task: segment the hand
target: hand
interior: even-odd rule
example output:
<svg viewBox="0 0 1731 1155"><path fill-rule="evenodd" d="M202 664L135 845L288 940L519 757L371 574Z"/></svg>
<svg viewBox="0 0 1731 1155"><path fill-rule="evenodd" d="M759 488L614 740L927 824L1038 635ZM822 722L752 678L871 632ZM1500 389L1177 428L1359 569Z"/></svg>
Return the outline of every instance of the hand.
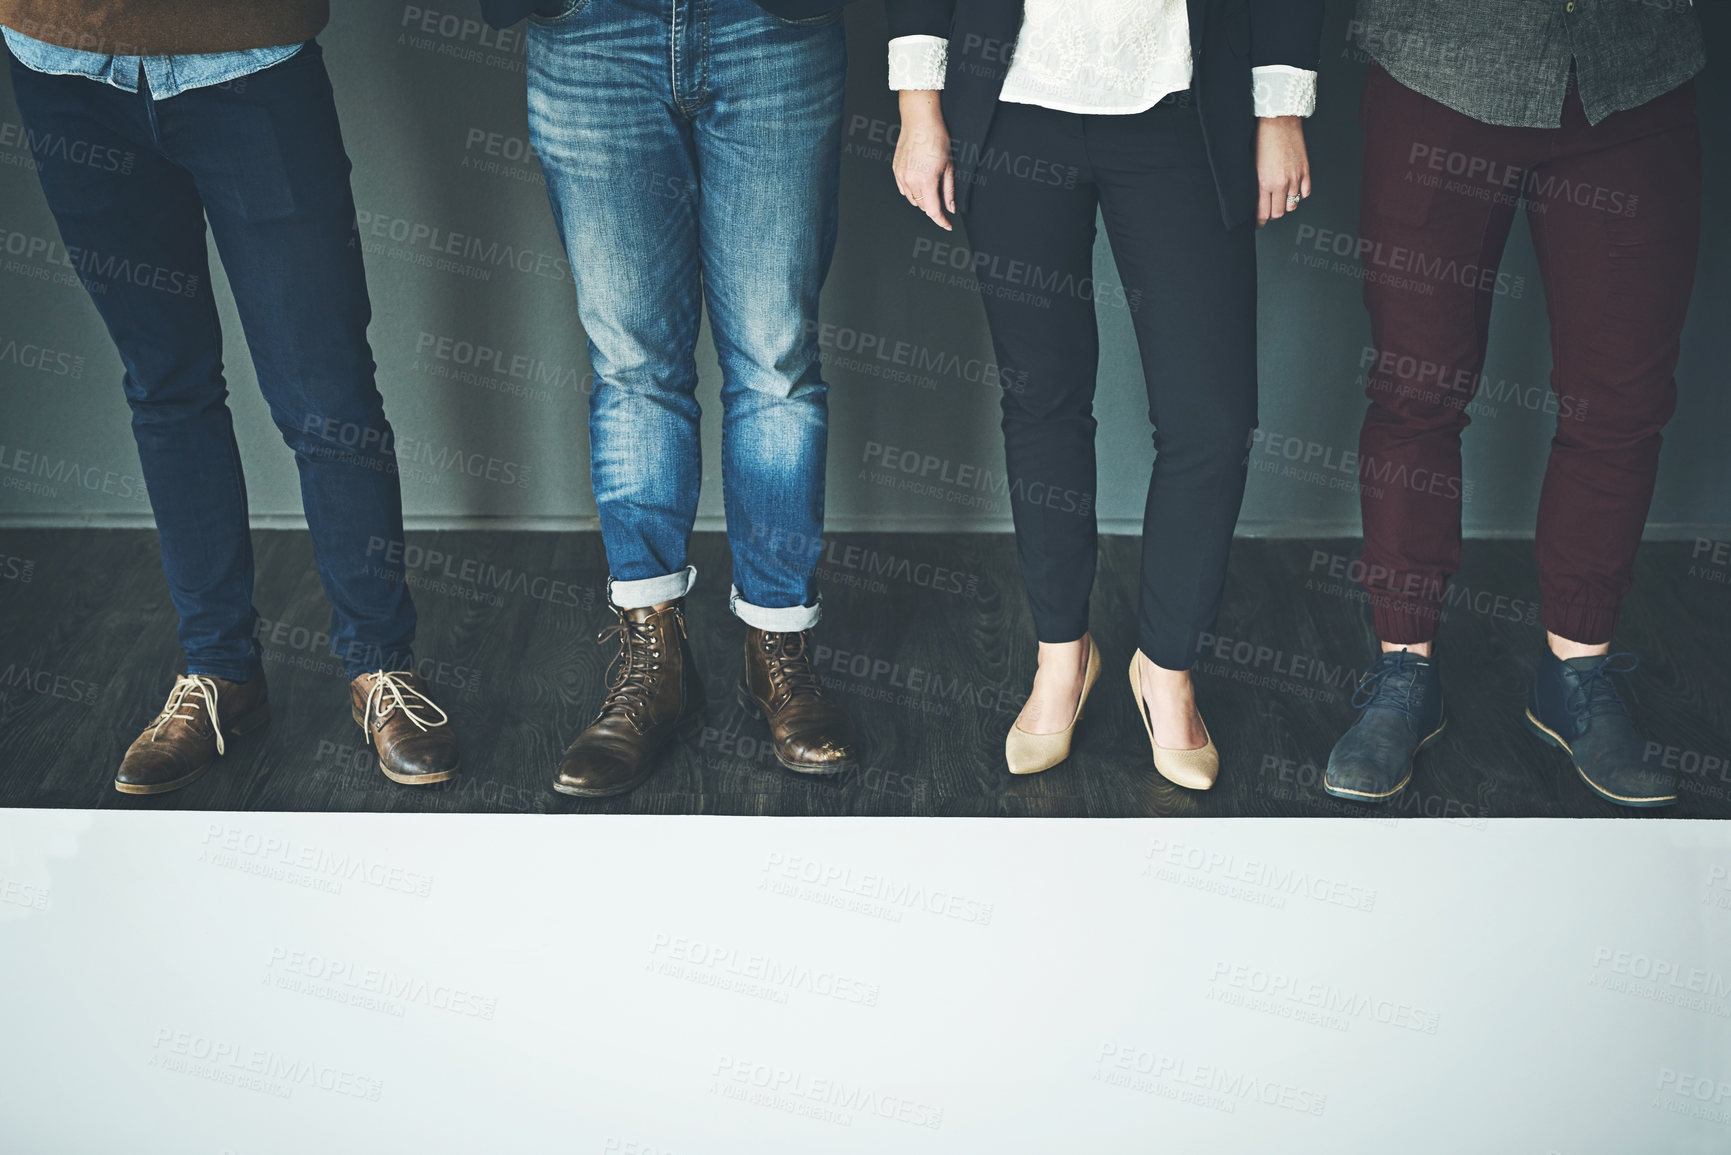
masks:
<svg viewBox="0 0 1731 1155"><path fill-rule="evenodd" d="M1308 159L1303 135L1302 118L1295 116L1259 118L1257 138L1257 167L1259 184L1258 227L1264 226L1272 219L1278 219L1297 207L1291 197L1308 198L1311 193Z"/></svg>
<svg viewBox="0 0 1731 1155"><path fill-rule="evenodd" d="M898 190L942 229L951 230L952 225L943 212L955 213L954 166L950 154L950 140L939 103L940 92L908 90L900 92L901 128L892 165Z"/></svg>

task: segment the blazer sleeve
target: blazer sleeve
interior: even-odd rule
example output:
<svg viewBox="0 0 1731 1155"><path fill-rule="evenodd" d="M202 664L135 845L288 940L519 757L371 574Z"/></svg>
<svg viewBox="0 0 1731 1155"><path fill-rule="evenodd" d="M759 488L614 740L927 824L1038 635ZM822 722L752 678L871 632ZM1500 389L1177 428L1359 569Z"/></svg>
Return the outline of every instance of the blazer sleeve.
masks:
<svg viewBox="0 0 1731 1155"><path fill-rule="evenodd" d="M1251 46L1251 66L1256 67L1281 65L1313 72L1318 69L1325 0L1250 0Z"/></svg>
<svg viewBox="0 0 1731 1155"><path fill-rule="evenodd" d="M956 0L885 0L887 32L890 40L906 36L932 36L949 39Z"/></svg>

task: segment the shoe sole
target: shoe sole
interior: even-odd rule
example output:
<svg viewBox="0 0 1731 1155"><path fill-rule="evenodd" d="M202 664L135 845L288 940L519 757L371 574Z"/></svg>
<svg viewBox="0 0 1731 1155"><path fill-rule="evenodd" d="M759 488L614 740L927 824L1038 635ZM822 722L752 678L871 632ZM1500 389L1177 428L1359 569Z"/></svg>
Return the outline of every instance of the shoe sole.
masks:
<svg viewBox="0 0 1731 1155"><path fill-rule="evenodd" d="M834 777L847 773L855 768L856 762L852 757L842 762L815 764L800 763L784 757L772 737L771 748L777 762L787 770L807 776ZM760 719L767 718L764 709L743 685L736 685L736 698L749 715Z"/></svg>
<svg viewBox="0 0 1731 1155"><path fill-rule="evenodd" d="M555 792L572 797L593 798L615 797L633 791L654 775L665 746L647 765L639 775L620 785L603 788L580 787L563 784L555 779L551 787ZM674 724L673 738L685 738L701 726L705 717L705 711L701 704L696 711Z"/></svg>
<svg viewBox="0 0 1731 1155"><path fill-rule="evenodd" d="M1412 759L1409 763L1408 773L1398 784L1388 791L1381 793L1375 793L1351 790L1343 787L1337 787L1329 783L1325 768L1323 780L1324 792L1333 797L1362 802L1379 802L1388 800L1402 791L1410 782L1414 774L1418 754L1435 741L1445 731L1447 723L1445 718L1434 731L1422 739L1414 750Z"/></svg>
<svg viewBox="0 0 1731 1155"><path fill-rule="evenodd" d="M396 783L406 785L427 785L448 781L459 773L460 767L455 766L448 769L418 774L405 774L392 771L380 760L379 769L387 778Z"/></svg>
<svg viewBox="0 0 1731 1155"><path fill-rule="evenodd" d="M1562 737L1541 722L1529 708L1525 712L1525 721L1528 729L1546 743L1561 749L1569 755L1571 763L1582 780L1596 793L1608 801L1628 807L1639 808L1655 808L1675 804L1678 800L1678 795L1644 797L1640 798L1619 795L1600 786L1591 779L1575 760L1571 749Z"/></svg>
<svg viewBox="0 0 1731 1155"><path fill-rule="evenodd" d="M217 759L213 759L190 773L170 782L147 784L125 783L116 778L113 785L118 792L132 795L148 795L164 793L179 789L200 778L214 766ZM243 737L268 725L271 720L269 706L265 704L225 729L224 734L225 742Z"/></svg>

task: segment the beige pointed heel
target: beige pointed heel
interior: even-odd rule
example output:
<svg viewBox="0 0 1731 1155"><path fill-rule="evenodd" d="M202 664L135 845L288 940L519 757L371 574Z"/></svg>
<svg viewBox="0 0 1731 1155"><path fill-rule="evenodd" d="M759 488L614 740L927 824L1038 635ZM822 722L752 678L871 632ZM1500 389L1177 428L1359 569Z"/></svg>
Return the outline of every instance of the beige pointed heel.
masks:
<svg viewBox="0 0 1731 1155"><path fill-rule="evenodd" d="M1084 706L1102 668L1097 647L1090 637L1083 687L1071 723L1063 730L1048 734L1032 734L1013 724L1005 740L1005 760L1010 774L1025 775L1043 771L1059 764L1069 756L1074 731L1082 716Z"/></svg>
<svg viewBox="0 0 1731 1155"><path fill-rule="evenodd" d="M1151 744L1154 767L1162 776L1177 785L1194 790L1209 790L1217 780L1219 767L1218 752L1205 722L1199 717L1208 740L1202 747L1191 749L1165 748L1154 741L1151 719L1142 695L1136 661L1133 654L1129 672L1133 697Z"/></svg>

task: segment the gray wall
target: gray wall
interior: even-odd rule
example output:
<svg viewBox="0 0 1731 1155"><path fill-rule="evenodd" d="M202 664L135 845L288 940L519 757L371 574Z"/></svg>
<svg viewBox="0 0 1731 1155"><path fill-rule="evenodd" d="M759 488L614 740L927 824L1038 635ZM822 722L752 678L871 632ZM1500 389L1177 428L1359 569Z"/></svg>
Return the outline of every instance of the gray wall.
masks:
<svg viewBox="0 0 1731 1155"><path fill-rule="evenodd" d="M405 500L411 526L511 525L592 528L585 421L588 364L570 282L534 271L560 252L535 160L526 153L521 31L481 32L474 0L425 0L421 5L342 0L322 41L341 107L362 221L411 238L367 240L378 378L402 447L515 462L527 485L509 485L426 466L405 468ZM972 288L930 281L920 242L948 240L896 196L883 131L893 122L879 5L865 0L847 14L852 57L839 251L823 304L832 404L829 504L831 529L1008 529L1006 503L965 484L912 492L879 463L885 445L940 463L939 472L1001 476L1002 456L984 316ZM1336 0L1326 28L1319 113L1309 127L1316 195L1299 214L1260 235L1262 432L1240 531L1257 535L1356 534L1359 519L1349 474L1323 468L1297 478L1276 473L1291 453L1326 463L1353 449L1364 404L1359 365L1369 334L1354 271L1301 264L1322 230L1357 231L1357 99L1364 65L1344 39L1350 4ZM148 524L116 356L85 293L40 251L57 233L37 187L8 85L0 92L0 524ZM1468 531L1478 535L1529 535L1553 419L1542 407L1550 370L1545 305L1524 223L1518 225L1503 268L1523 289L1498 301L1487 373L1500 393L1467 433ZM1730 364L1731 226L1712 195L1679 378L1681 401L1668 435L1649 536L1720 535L1731 519ZM1152 453L1140 372L1125 312L1101 309L1103 356L1099 396L1102 524L1134 532ZM214 270L227 338L227 363L255 518L259 526L300 524L293 462L266 415L220 270ZM1731 12L1704 5L1715 63L1700 80L1709 190L1731 188L1731 80L1718 57L1731 38ZM429 268L428 231L464 233L518 251L523 269L475 262L458 271ZM718 422L708 421L704 525L719 527ZM540 379L457 361L473 345L497 350L505 371L520 356ZM717 368L705 334L700 359L705 409L716 414ZM60 481L18 486L38 456ZM1116 281L1103 236L1095 261L1102 280Z"/></svg>

